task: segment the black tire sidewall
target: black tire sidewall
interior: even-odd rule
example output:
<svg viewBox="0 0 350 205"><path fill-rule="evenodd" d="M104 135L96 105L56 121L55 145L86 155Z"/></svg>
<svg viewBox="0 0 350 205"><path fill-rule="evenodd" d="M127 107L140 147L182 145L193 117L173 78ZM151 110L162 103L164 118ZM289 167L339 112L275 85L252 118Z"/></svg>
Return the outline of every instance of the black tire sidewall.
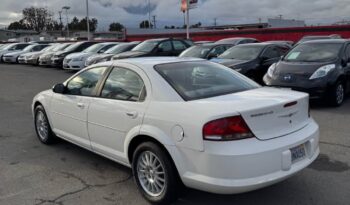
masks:
<svg viewBox="0 0 350 205"><path fill-rule="evenodd" d="M331 90L330 97L330 104L333 106L338 107L342 105L345 99L345 93L346 93L345 89L345 85L342 81L338 81L332 88ZM340 103L337 102L337 89L339 85L342 85L343 87L343 101Z"/></svg>
<svg viewBox="0 0 350 205"><path fill-rule="evenodd" d="M36 133L39 140L41 142L44 144L51 144L55 142L56 141L56 137L53 133L51 129L51 128L47 115L43 106L39 105L40 106L35 107L34 112L34 124ZM39 135L37 128L36 120L37 114L39 111L43 113L48 123L48 135L47 139L43 140Z"/></svg>
<svg viewBox="0 0 350 205"><path fill-rule="evenodd" d="M177 196L178 180L178 176L174 166L165 151L156 144L152 142L146 142L139 145L136 149L133 155L132 171L134 176L135 181L139 190L144 198L153 204L170 204L176 200ZM156 155L163 165L164 167L164 171L166 172L165 176L167 184L164 191L160 196L156 197L151 196L146 193L143 189L138 178L137 167L137 162L139 157L141 153L146 152L144 151L149 151Z"/></svg>

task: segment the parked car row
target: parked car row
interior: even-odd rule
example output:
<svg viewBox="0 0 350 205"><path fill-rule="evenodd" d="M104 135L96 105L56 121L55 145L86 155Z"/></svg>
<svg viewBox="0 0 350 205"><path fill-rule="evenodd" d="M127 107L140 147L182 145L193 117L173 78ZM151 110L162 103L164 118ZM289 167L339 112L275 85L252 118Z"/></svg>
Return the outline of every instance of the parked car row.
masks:
<svg viewBox="0 0 350 205"><path fill-rule="evenodd" d="M349 41L344 39L337 35L329 36L306 36L294 45L289 41L267 41L261 43L257 40L252 38L230 38L212 42L207 41L193 42L183 39L163 38L146 40L142 42L131 42L127 43L113 42L83 42L55 44L21 43L5 45L0 47L0 57L3 62L22 63L37 65L58 67L69 70L80 70L91 65L112 60L141 57L176 56L184 58L200 58L224 65L252 79L260 84L270 86L288 88L309 93L311 97L325 99L332 105L341 106L350 87L350 54Z"/></svg>

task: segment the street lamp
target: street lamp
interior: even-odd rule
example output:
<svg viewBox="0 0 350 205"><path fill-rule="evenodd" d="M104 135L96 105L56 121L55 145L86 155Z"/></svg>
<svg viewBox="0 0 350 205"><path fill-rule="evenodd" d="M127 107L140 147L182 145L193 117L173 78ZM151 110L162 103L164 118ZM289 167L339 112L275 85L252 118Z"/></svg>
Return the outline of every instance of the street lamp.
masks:
<svg viewBox="0 0 350 205"><path fill-rule="evenodd" d="M89 17L89 9L88 0L86 0L86 6L87 20L87 34L88 38L87 38L89 42L90 40L90 32Z"/></svg>
<svg viewBox="0 0 350 205"><path fill-rule="evenodd" d="M71 8L69 6L65 6L61 8L63 9L61 10L65 10L66 14L67 28L67 36L69 39L69 29L68 14L68 10Z"/></svg>

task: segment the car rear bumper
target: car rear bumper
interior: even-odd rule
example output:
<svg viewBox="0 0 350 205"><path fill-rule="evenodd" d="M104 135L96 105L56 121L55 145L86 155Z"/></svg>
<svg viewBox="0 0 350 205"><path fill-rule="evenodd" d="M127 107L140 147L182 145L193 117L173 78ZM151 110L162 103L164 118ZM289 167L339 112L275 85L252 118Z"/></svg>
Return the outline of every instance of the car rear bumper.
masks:
<svg viewBox="0 0 350 205"><path fill-rule="evenodd" d="M174 148L171 155L176 157L174 160L184 184L189 187L213 193L224 194L231 194L247 192L261 188L281 181L297 173L309 165L316 159L319 154L319 129L317 124L312 119L311 122L303 129L283 137L264 141L256 139L250 139L238 141L226 142L205 142L205 152L199 152L187 149L180 149ZM290 149L303 144L305 145L306 153L306 157L299 161L292 163Z"/></svg>

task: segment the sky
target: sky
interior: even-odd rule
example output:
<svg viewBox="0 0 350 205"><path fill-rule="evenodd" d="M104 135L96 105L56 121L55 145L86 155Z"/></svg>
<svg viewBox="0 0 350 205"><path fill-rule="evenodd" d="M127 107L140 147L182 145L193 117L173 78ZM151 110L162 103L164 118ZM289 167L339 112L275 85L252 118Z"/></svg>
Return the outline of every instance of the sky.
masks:
<svg viewBox="0 0 350 205"><path fill-rule="evenodd" d="M190 11L191 25L200 22L204 25L213 25L215 18L218 25L248 23L257 23L260 17L264 23L268 18L273 18L281 15L286 18L305 20L307 24L330 24L344 19L350 21L350 2L347 0L252 0L200 0L197 8ZM103 31L108 29L108 25L112 22L119 22L130 28L137 28L141 21L148 19L148 0L89 0L90 13L90 17L95 17L99 20L98 30ZM68 13L70 19L75 16L82 17L86 16L85 0L1 0L0 9L0 27L3 27L14 21L21 19L22 15L21 10L29 6L46 7L54 14L56 19L58 19L58 12L64 6L70 6L71 8ZM149 0L151 3L151 16L156 15L157 26L162 27L169 25L182 26L184 21L182 12L180 12L180 0Z"/></svg>

